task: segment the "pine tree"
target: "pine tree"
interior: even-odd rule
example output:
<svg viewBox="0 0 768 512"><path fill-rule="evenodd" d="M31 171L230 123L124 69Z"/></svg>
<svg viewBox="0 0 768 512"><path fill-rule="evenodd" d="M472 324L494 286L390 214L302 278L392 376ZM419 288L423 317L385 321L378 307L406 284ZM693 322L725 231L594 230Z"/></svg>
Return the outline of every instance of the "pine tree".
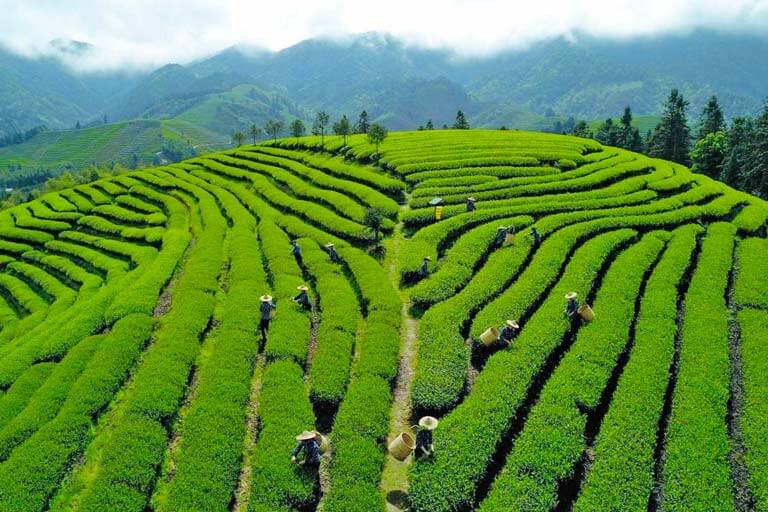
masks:
<svg viewBox="0 0 768 512"><path fill-rule="evenodd" d="M434 130L434 125L432 119L429 119L426 124L425 130Z"/></svg>
<svg viewBox="0 0 768 512"><path fill-rule="evenodd" d="M754 132L752 140L749 162L749 183L754 185L751 188L756 194L763 198L768 198L768 99L764 105L762 111L755 121Z"/></svg>
<svg viewBox="0 0 768 512"><path fill-rule="evenodd" d="M356 128L358 133L367 134L370 127L369 118L367 111L363 110L359 115L359 117Z"/></svg>
<svg viewBox="0 0 768 512"><path fill-rule="evenodd" d="M751 118L735 118L732 123L729 132L729 137L731 145L731 149L726 156L723 166L723 170L720 179L727 184L741 190L745 190L745 184L746 174L749 167L749 160L754 134L754 124Z"/></svg>
<svg viewBox="0 0 768 512"><path fill-rule="evenodd" d="M467 120L463 111L459 110L456 116L456 120L453 126L454 129L469 129L470 126Z"/></svg>
<svg viewBox="0 0 768 512"><path fill-rule="evenodd" d="M660 122L655 129L651 138L649 155L686 165L689 163L690 129L687 124L687 120L685 111L688 104L677 89L673 89L668 99Z"/></svg>
<svg viewBox="0 0 768 512"><path fill-rule="evenodd" d="M702 139L708 134L726 130L723 111L719 105L717 97L713 95L709 99L707 104L702 111L699 124L699 130L697 134L697 139Z"/></svg>

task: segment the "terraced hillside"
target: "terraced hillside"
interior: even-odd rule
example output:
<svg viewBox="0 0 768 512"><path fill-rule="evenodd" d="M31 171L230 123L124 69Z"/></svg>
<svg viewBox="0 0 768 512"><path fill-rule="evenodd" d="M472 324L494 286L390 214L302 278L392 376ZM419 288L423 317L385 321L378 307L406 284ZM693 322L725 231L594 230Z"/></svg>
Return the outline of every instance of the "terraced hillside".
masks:
<svg viewBox="0 0 768 512"><path fill-rule="evenodd" d="M519 132L441 131L391 134L381 146L381 168L369 164L376 151L361 135L343 141L310 137L242 148L64 190L0 213L0 510L17 511L363 511L409 508L419 512L465 510L768 510L766 415L766 203L669 163L570 137ZM434 459L404 464L385 454L386 443L426 412L440 417ZM317 474L289 462L296 433L315 428L329 437L331 447ZM480 333L514 317L522 329L510 347L479 345ZM368 254L374 234L364 225L368 207L384 212L385 254L379 261ZM563 295L575 289L598 315L591 324L565 317ZM260 295L273 294L278 309L265 341L258 332ZM309 313L290 300L303 282L316 302ZM498 248L493 244L499 224L515 227L515 242ZM323 246L334 242L342 263L331 263ZM429 201L437 195L445 202L439 222ZM424 255L433 258L428 278L418 272ZM477 210L468 213L464 203L469 194L477 199ZM292 257L290 239L298 239L303 257ZM530 234L535 227L543 238L535 245Z"/></svg>

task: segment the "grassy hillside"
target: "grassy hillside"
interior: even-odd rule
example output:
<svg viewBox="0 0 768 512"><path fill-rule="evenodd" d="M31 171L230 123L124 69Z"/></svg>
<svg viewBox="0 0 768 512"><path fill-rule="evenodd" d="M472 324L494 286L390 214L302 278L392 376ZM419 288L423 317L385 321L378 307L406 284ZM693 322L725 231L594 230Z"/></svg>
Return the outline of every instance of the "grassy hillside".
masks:
<svg viewBox="0 0 768 512"><path fill-rule="evenodd" d="M139 165L151 165L167 140L173 140L185 145L190 143L200 154L223 148L228 144L228 138L199 126L180 120L157 121L139 120L116 123L81 129L43 132L22 143L0 148L0 175L7 175L9 167L14 168L13 175L28 173L40 169L56 172L66 169L80 169L89 165L107 165L113 161L127 166L132 164L135 156ZM21 171L14 170L20 165Z"/></svg>
<svg viewBox="0 0 768 512"><path fill-rule="evenodd" d="M382 143L380 157L364 136L340 137L288 139L211 154L176 164L142 170L47 195L0 213L0 511L289 511L362 512L377 511L642 510L764 510L768 507L765 373L767 203L675 165L578 138L529 132L441 130L393 133ZM387 444L426 413L440 417L432 460L399 462L386 452ZM317 429L331 443L318 472L290 462L296 434ZM522 328L511 344L482 344L482 333L515 318ZM592 322L564 314L565 294L572 291L596 313ZM369 207L382 211L383 248L376 252L364 218ZM264 338L259 331L261 294L272 295L277 309ZM311 311L292 301L302 282L310 288ZM507 227L512 239L496 244L498 225ZM437 195L444 201L439 221L429 201ZM466 197L475 196L477 210L466 212ZM290 240L298 240L302 257L293 257ZM325 252L334 242L339 263ZM419 269L429 255L427 276Z"/></svg>

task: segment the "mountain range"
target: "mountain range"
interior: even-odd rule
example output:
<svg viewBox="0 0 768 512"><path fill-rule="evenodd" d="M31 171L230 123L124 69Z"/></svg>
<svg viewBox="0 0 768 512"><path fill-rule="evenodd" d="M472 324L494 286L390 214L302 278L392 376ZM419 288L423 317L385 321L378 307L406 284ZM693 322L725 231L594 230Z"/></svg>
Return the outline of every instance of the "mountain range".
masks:
<svg viewBox="0 0 768 512"><path fill-rule="evenodd" d="M75 73L56 56L37 59L25 58L0 49L0 137L41 125L56 129L134 119L177 120L222 135L271 118L312 118L318 110L355 117L362 109L391 129L413 129L431 119L438 126L452 123L457 110L462 108L473 126L544 129L560 118L598 119L617 115L628 104L637 115L659 115L670 89L676 86L690 102L690 115L695 118L709 95L716 94L728 116L755 114L768 94L768 39L752 36L699 31L688 34L629 40L597 39L583 36L546 40L522 50L506 51L484 58L463 58L447 50L412 47L387 34L367 33L338 40L311 39L277 52L231 47L207 58L184 64L171 64L143 73ZM51 46L68 54L68 61L89 48L85 42L53 41Z"/></svg>

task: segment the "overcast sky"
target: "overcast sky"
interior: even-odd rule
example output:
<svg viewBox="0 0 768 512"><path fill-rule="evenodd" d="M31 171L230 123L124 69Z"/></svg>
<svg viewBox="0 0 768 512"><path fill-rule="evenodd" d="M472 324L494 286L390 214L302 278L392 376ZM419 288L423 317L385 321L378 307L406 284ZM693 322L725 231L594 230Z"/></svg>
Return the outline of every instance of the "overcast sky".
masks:
<svg viewBox="0 0 768 512"><path fill-rule="evenodd" d="M278 0L267 2L260 0L0 0L0 44L20 53L31 55L47 52L48 41L58 38L85 41L96 46L81 67L93 68L120 67L146 68L172 62L184 63L236 44L279 50L308 38L374 31L389 32L411 44L450 48L463 55L485 55L502 49L522 47L536 41L559 35L572 36L575 32L610 37L628 37L682 32L697 28L768 34L768 0L465 0Z"/></svg>

